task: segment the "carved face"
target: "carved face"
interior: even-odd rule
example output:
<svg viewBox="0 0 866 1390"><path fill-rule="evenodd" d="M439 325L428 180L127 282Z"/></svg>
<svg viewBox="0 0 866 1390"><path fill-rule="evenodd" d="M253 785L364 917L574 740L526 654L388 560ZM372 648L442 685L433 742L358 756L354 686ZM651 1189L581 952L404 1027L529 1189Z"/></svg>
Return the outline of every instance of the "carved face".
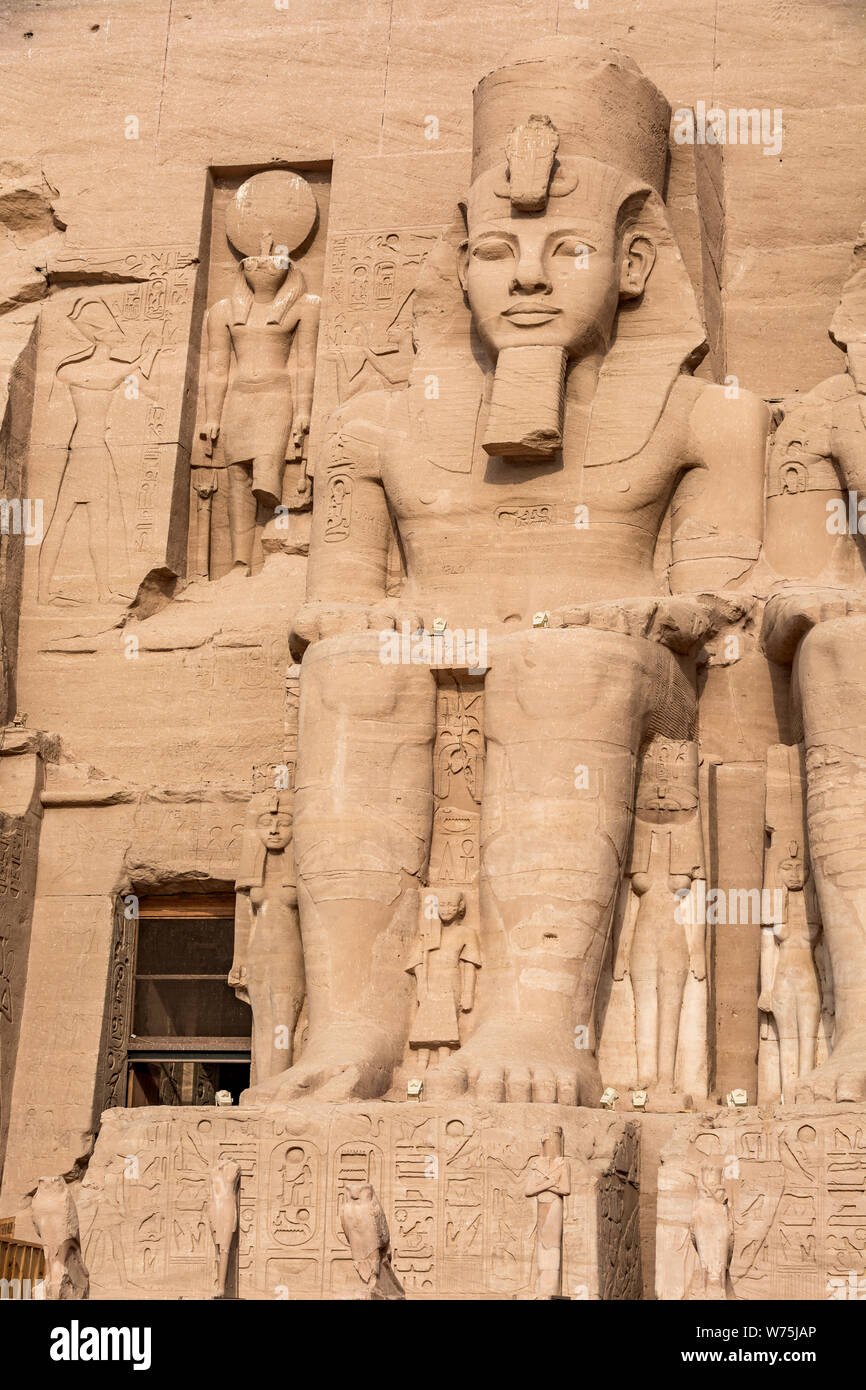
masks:
<svg viewBox="0 0 866 1390"><path fill-rule="evenodd" d="M244 277L252 290L274 297L287 278L289 267L288 256L269 256L247 257L242 263Z"/></svg>
<svg viewBox="0 0 866 1390"><path fill-rule="evenodd" d="M799 891L804 888L805 878L805 868L802 858L789 858L781 862L779 871L782 884L790 891Z"/></svg>
<svg viewBox="0 0 866 1390"><path fill-rule="evenodd" d="M262 842L269 851L280 851L285 849L292 840L293 828L293 818L285 813L276 813L266 812L259 816L257 823L257 832Z"/></svg>
<svg viewBox="0 0 866 1390"><path fill-rule="evenodd" d="M614 209L608 223L584 221L572 211L557 214L549 205L545 215L507 216L474 224L460 258L460 278L468 297L478 331L492 356L506 348L518 346L564 347L570 356L582 356L596 350L608 350L620 300L640 295L654 260L654 248L646 236L630 233L616 239Z"/></svg>
<svg viewBox="0 0 866 1390"><path fill-rule="evenodd" d="M447 924L453 922L462 915L465 905L464 895L460 893L454 894L438 894L438 914L440 922Z"/></svg>

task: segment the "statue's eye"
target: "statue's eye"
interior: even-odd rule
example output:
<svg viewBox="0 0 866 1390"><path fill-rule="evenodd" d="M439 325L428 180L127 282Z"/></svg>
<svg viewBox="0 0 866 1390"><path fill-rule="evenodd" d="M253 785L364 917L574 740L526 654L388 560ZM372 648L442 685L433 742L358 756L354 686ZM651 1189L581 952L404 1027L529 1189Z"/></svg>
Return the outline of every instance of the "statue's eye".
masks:
<svg viewBox="0 0 866 1390"><path fill-rule="evenodd" d="M509 242L502 239L489 238L477 243L472 250L473 257L486 261L501 260L513 257L513 250Z"/></svg>
<svg viewBox="0 0 866 1390"><path fill-rule="evenodd" d="M575 236L571 236L560 239L553 247L552 255L565 256L582 261L596 249L590 244Z"/></svg>

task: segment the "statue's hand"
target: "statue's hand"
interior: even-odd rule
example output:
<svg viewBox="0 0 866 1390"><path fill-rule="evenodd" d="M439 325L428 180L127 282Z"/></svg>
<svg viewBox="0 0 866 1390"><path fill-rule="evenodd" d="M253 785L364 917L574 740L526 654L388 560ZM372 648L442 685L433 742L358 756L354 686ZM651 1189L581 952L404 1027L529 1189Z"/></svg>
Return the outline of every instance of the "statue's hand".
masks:
<svg viewBox="0 0 866 1390"><path fill-rule="evenodd" d="M308 434L310 427L310 413L302 412L295 415L292 433L296 450L300 451L304 441L304 437Z"/></svg>
<svg viewBox="0 0 866 1390"><path fill-rule="evenodd" d="M208 421L200 433L200 438L205 441L205 455L211 458L220 433L220 424L218 420L216 421Z"/></svg>
<svg viewBox="0 0 866 1390"><path fill-rule="evenodd" d="M759 996L758 1005L759 1011L770 1014L774 1012L772 994L770 990L762 990Z"/></svg>
<svg viewBox="0 0 866 1390"><path fill-rule="evenodd" d="M371 631L389 631L400 628L403 622L408 623L410 634L424 626L419 616L395 600L386 600L373 604L352 603L326 600L306 602L296 615L290 635L290 644L293 652L301 650L311 643L325 638Z"/></svg>

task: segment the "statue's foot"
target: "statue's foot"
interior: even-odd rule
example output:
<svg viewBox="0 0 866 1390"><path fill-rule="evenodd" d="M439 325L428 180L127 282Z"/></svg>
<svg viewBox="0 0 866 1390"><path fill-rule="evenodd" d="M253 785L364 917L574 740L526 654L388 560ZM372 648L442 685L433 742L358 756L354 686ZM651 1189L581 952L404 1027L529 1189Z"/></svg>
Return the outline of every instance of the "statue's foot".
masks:
<svg viewBox="0 0 866 1390"><path fill-rule="evenodd" d="M331 1025L309 1041L300 1060L292 1067L243 1093L240 1104L256 1106L289 1103L312 1096L321 1101L339 1101L377 1098L388 1089L393 1068L393 1044L378 1027L360 1023Z"/></svg>
<svg viewBox="0 0 866 1390"><path fill-rule="evenodd" d="M424 1099L435 1101L453 1099L465 1094L482 1103L513 1102L557 1103L571 1105L596 1105L602 1090L597 1064L589 1050L575 1048L573 1037L559 1026L508 1020L482 1024L470 1040L449 1059L424 1074Z"/></svg>
<svg viewBox="0 0 866 1390"><path fill-rule="evenodd" d="M866 1102L866 1029L848 1034L838 1040L829 1059L814 1070L797 1081L793 1098L796 1103L808 1103L822 1100L842 1102ZM789 1102L790 1098L786 1095L785 1100Z"/></svg>

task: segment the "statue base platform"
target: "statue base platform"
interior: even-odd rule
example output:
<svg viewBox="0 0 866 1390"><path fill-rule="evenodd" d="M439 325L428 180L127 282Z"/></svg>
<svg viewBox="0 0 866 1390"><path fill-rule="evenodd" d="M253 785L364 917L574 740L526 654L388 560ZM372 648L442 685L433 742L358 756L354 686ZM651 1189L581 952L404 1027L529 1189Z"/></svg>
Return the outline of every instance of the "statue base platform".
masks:
<svg viewBox="0 0 866 1390"><path fill-rule="evenodd" d="M561 1296L571 1299L638 1299L642 1294L638 1195L639 1125L632 1116L556 1105L389 1102L320 1103L310 1100L275 1113L243 1108L163 1107L107 1110L77 1202L92 1299L212 1299L216 1289L216 1260L208 1219L211 1171L222 1158L234 1159L241 1167L237 1293L241 1299L355 1299L364 1293L339 1222L342 1194L348 1182L372 1183L390 1227L393 1267L409 1299L533 1299L537 1292L537 1197L526 1195L530 1169L542 1153L541 1138L556 1126L562 1128L570 1191L563 1199Z"/></svg>

